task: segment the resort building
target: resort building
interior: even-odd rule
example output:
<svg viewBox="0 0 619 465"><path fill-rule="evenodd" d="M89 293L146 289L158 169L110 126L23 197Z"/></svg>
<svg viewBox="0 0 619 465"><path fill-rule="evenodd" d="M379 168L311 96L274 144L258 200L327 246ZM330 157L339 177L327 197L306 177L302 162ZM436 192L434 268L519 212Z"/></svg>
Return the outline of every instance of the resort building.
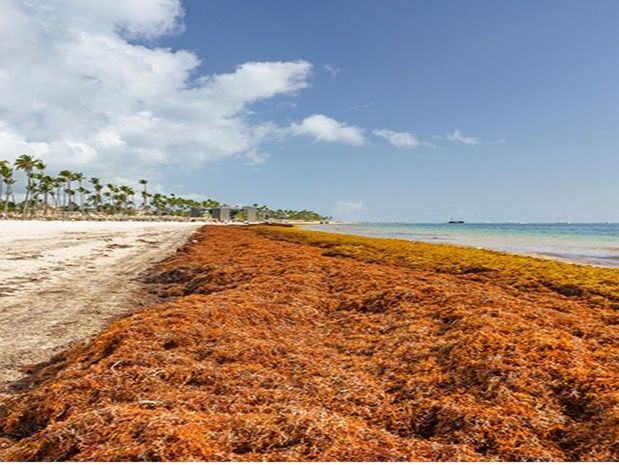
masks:
<svg viewBox="0 0 619 465"><path fill-rule="evenodd" d="M231 221L238 213L242 212L245 221L252 222L257 222L257 208L253 206L236 207L224 206L217 206L219 207L205 208L192 208L190 213L191 217L202 217L208 211L214 220L224 222Z"/></svg>

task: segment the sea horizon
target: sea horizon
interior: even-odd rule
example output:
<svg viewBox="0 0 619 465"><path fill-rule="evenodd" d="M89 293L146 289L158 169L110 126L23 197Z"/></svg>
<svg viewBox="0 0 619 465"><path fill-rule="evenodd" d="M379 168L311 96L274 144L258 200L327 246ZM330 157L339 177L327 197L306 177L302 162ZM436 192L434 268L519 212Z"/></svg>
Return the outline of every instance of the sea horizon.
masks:
<svg viewBox="0 0 619 465"><path fill-rule="evenodd" d="M310 229L374 237L393 238L433 243L439 243L482 248L511 253L556 259L579 264L619 268L619 223L576 223L566 222L544 223L507 222L501 223L417 223L395 222L339 222L330 224L310 226Z"/></svg>

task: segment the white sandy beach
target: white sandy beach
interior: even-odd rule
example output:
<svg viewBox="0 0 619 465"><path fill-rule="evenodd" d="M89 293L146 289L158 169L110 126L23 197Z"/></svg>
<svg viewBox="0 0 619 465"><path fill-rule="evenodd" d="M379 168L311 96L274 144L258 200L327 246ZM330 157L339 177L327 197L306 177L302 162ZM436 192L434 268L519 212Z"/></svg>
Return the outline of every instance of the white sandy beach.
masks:
<svg viewBox="0 0 619 465"><path fill-rule="evenodd" d="M140 307L148 299L136 278L150 266L176 250L202 224L175 222L120 222L0 221L0 389L23 376L20 368L26 365L45 361L60 350L97 332L115 317Z"/></svg>

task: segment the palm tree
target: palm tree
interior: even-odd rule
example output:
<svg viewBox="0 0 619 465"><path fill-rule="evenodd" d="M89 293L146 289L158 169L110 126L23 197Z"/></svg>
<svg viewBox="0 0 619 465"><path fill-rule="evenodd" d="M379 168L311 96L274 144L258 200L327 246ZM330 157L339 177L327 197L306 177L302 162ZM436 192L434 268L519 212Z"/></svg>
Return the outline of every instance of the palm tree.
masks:
<svg viewBox="0 0 619 465"><path fill-rule="evenodd" d="M17 181L12 177L5 181L7 188L5 194L5 202L3 210L6 213L8 213L10 202L12 202L14 211L16 207L16 203L13 191L13 186Z"/></svg>
<svg viewBox="0 0 619 465"><path fill-rule="evenodd" d="M107 185L108 193L104 194L109 200L111 213L116 213L121 205L123 200L119 197L120 191L118 187L113 184L109 183Z"/></svg>
<svg viewBox="0 0 619 465"><path fill-rule="evenodd" d="M139 191L129 186L103 185L99 178L93 177L88 180L93 187L90 191L83 186L85 175L67 170L60 171L56 177L47 176L44 172L45 166L43 162L28 154L23 154L11 165L6 160L0 160L0 205L5 213L18 211L13 188L15 183L14 174L17 169L26 173L27 181L23 203L19 205L23 218L30 212L38 214L42 208L45 215L49 212L51 198L56 211L70 212L78 209L83 214L88 211L104 212L114 214L134 214L136 207L136 195L141 196L141 211L145 214L151 214L177 216L186 216L192 207L212 208L221 204L215 200L196 201L171 194L148 193L148 180L141 178L138 182L142 187ZM323 218L311 211L279 210L274 211L265 206L254 205L258 211L258 216L263 219L270 217L284 219ZM80 196L78 205L74 197L78 192ZM73 181L78 183L77 189L73 189Z"/></svg>
<svg viewBox="0 0 619 465"><path fill-rule="evenodd" d="M152 197L152 204L155 208L155 213L160 216L164 205L163 195L159 193L155 193Z"/></svg>
<svg viewBox="0 0 619 465"><path fill-rule="evenodd" d="M115 202L115 211L116 213L120 212L121 213L124 211L126 203L128 199L128 195L126 193L122 188L124 186L120 186L117 190L114 196Z"/></svg>
<svg viewBox="0 0 619 465"><path fill-rule="evenodd" d="M70 188L65 188L67 189L64 189L65 194L65 198L68 199L67 207L68 211L73 212L75 209L75 203L73 200L76 191L74 189Z"/></svg>
<svg viewBox="0 0 619 465"><path fill-rule="evenodd" d="M168 196L164 196L165 206L165 215L169 215L173 214L176 203L176 198L175 194L169 194Z"/></svg>
<svg viewBox="0 0 619 465"><path fill-rule="evenodd" d="M15 168L25 172L27 177L27 183L25 197L23 203L22 216L26 215L30 200L30 196L32 189L32 174L35 169L40 169L41 166L44 166L42 161L38 160L31 155L23 154L17 158L14 164Z"/></svg>
<svg viewBox="0 0 619 465"><path fill-rule="evenodd" d="M135 195L135 191L129 186L122 185L124 186L120 186L120 191L122 202L122 207L126 214L130 213L129 212L129 204L134 205L134 200L133 196Z"/></svg>
<svg viewBox="0 0 619 465"><path fill-rule="evenodd" d="M13 169L8 164L0 164L0 177L6 187L5 192L5 199L3 207L3 213L8 213L9 201L13 194L13 189L12 187L15 182L13 178Z"/></svg>
<svg viewBox="0 0 619 465"><path fill-rule="evenodd" d="M40 179L38 186L38 191L43 194L44 215L47 215L49 206L49 194L53 195L53 191L55 186L54 184L54 180L51 176L44 175Z"/></svg>
<svg viewBox="0 0 619 465"><path fill-rule="evenodd" d="M60 177L54 177L56 178L52 178L52 186L55 191L56 192L52 192L52 195L54 199L54 205L57 211L59 209L60 205L61 198L60 197L60 191L64 183L64 179Z"/></svg>
<svg viewBox="0 0 619 465"><path fill-rule="evenodd" d="M95 209L95 212L99 213L99 207L101 203L102 199L101 192L103 188L102 184L100 183L100 179L96 177L91 177L89 181L93 187L95 193L92 199L93 205Z"/></svg>
<svg viewBox="0 0 619 465"><path fill-rule="evenodd" d="M64 208L69 206L71 202L71 198L69 194L71 190L71 186L73 175L72 171L66 170L61 170L58 175L58 179L60 183L65 185L65 188L63 190L65 194L61 206ZM60 194L60 188L58 188L58 194Z"/></svg>
<svg viewBox="0 0 619 465"><path fill-rule="evenodd" d="M9 165L9 161L5 160L0 160L0 200L2 197L4 181L4 177L2 175L6 167L7 169Z"/></svg>
<svg viewBox="0 0 619 465"><path fill-rule="evenodd" d="M80 173L76 172L72 174L72 180L78 182L78 187L77 192L81 193L80 194L80 201L79 208L80 206L80 211L83 215L84 211L85 195L86 192L82 184L85 178L83 174L84 173Z"/></svg>
<svg viewBox="0 0 619 465"><path fill-rule="evenodd" d="M113 197L113 193L111 189L110 188L110 184L107 185L107 190L102 194L104 199L104 205L103 207L105 211L109 213L111 210L112 203Z"/></svg>
<svg viewBox="0 0 619 465"><path fill-rule="evenodd" d="M142 198L142 208L145 212L148 205L148 199L149 195L147 191L147 188L148 180L144 179L140 179L139 182L143 187L141 194Z"/></svg>
<svg viewBox="0 0 619 465"><path fill-rule="evenodd" d="M85 208L85 200L91 192L91 191L82 186L80 186L77 190L77 191L80 195L80 210L82 214L84 214Z"/></svg>

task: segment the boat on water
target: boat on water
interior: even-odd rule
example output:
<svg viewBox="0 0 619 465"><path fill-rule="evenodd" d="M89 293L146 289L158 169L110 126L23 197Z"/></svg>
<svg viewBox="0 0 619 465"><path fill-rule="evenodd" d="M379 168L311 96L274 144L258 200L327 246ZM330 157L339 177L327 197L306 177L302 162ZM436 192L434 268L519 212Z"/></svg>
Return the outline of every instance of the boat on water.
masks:
<svg viewBox="0 0 619 465"><path fill-rule="evenodd" d="M449 224L463 224L466 222L463 220L457 220L451 219L446 223Z"/></svg>

